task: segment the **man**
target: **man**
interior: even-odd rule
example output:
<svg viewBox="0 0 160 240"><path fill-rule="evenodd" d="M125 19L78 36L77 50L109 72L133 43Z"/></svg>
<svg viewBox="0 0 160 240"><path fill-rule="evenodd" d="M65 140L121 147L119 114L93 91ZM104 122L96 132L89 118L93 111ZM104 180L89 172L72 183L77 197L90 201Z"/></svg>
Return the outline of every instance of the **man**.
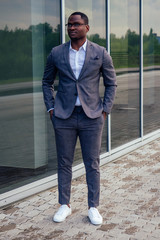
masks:
<svg viewBox="0 0 160 240"><path fill-rule="evenodd" d="M53 48L48 58L43 79L43 86L44 100L54 126L56 142L58 163L58 179L59 201L61 205L57 213L53 216L53 221L58 222L64 221L71 213L70 197L72 174L72 165L77 137L79 137L81 146L83 159L86 171L86 177L88 188L88 215L92 224L102 224L102 217L97 209L99 202L100 183L99 158L103 125L106 115L110 113L112 107L115 94L116 84L116 77L111 58L104 48L87 40L86 35L89 30L88 17L84 14L80 12L75 12L69 16L67 27L69 36L71 41ZM102 73L105 89L103 103L99 95L99 81ZM57 71L59 75L59 84L55 100L53 94L54 90L53 86Z"/></svg>

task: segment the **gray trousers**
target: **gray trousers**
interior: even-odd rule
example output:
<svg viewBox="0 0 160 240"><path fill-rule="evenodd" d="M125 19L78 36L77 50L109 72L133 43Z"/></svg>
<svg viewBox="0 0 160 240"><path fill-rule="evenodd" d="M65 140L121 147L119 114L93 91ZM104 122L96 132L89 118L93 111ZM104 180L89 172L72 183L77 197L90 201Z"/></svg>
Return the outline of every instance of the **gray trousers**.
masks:
<svg viewBox="0 0 160 240"><path fill-rule="evenodd" d="M99 205L100 185L99 159L101 143L102 131L104 123L104 119L103 114L99 117L95 119L88 118L81 107L75 107L75 108L71 116L67 119L61 119L54 116L54 113L52 120L55 132L56 143L58 163L58 179L59 201L60 204L69 204L70 200L71 185L72 177L72 166L77 138L78 136L80 141L83 159L86 171L86 178L88 189L88 207L95 207Z"/></svg>

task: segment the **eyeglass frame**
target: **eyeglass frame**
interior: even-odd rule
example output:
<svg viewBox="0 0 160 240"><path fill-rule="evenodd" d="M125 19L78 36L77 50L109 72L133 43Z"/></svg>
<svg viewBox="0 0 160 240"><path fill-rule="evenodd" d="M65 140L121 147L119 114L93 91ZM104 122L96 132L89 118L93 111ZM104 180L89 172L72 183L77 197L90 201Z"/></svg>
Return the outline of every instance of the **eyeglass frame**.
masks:
<svg viewBox="0 0 160 240"><path fill-rule="evenodd" d="M64 25L67 26L69 28L71 28L73 25L76 29L77 28L83 25L88 25L86 24L76 23L70 24L72 23L68 23Z"/></svg>

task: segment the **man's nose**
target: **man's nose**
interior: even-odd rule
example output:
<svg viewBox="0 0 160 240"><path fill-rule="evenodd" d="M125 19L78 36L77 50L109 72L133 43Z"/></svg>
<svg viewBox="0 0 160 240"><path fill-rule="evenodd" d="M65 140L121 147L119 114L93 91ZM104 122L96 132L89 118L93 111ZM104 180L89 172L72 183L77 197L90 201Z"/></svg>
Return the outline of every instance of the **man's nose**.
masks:
<svg viewBox="0 0 160 240"><path fill-rule="evenodd" d="M75 29L75 27L73 23L70 28L71 29Z"/></svg>

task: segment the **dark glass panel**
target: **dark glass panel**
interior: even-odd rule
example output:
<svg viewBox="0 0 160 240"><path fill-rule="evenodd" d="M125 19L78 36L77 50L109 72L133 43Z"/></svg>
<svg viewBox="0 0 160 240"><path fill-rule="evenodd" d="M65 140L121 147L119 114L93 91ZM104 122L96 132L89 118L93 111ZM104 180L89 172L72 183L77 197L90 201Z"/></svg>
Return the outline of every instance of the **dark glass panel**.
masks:
<svg viewBox="0 0 160 240"><path fill-rule="evenodd" d="M140 128L139 113L140 110L139 105L139 53L140 46L139 39L139 0L123 0L125 1L111 0L111 14L110 12L111 19L111 54L115 68L116 68L117 80L118 85L115 103L112 111L111 120L111 147L114 148L129 142L139 137L140 133L139 132Z"/></svg>
<svg viewBox="0 0 160 240"><path fill-rule="evenodd" d="M160 128L160 103L159 105L160 99L160 40L159 17L159 7L160 1L144 0L144 31L143 40L144 60L143 58L144 64L144 74L143 72L144 78L144 135L152 132Z"/></svg>
<svg viewBox="0 0 160 240"><path fill-rule="evenodd" d="M52 147L47 145L47 134L45 112L41 88L41 81L44 68L44 63L48 54L52 47L59 44L60 34L59 30L60 18L59 0L41 0L37 1L17 0L12 1L8 0L4 1L0 0L0 14L1 18L0 27L0 67L1 71L0 80L0 109L1 113L0 118L0 171L1 193L10 190L49 175L54 172L50 170L56 169L55 162L57 158L52 156L52 163L48 157L48 148Z"/></svg>

